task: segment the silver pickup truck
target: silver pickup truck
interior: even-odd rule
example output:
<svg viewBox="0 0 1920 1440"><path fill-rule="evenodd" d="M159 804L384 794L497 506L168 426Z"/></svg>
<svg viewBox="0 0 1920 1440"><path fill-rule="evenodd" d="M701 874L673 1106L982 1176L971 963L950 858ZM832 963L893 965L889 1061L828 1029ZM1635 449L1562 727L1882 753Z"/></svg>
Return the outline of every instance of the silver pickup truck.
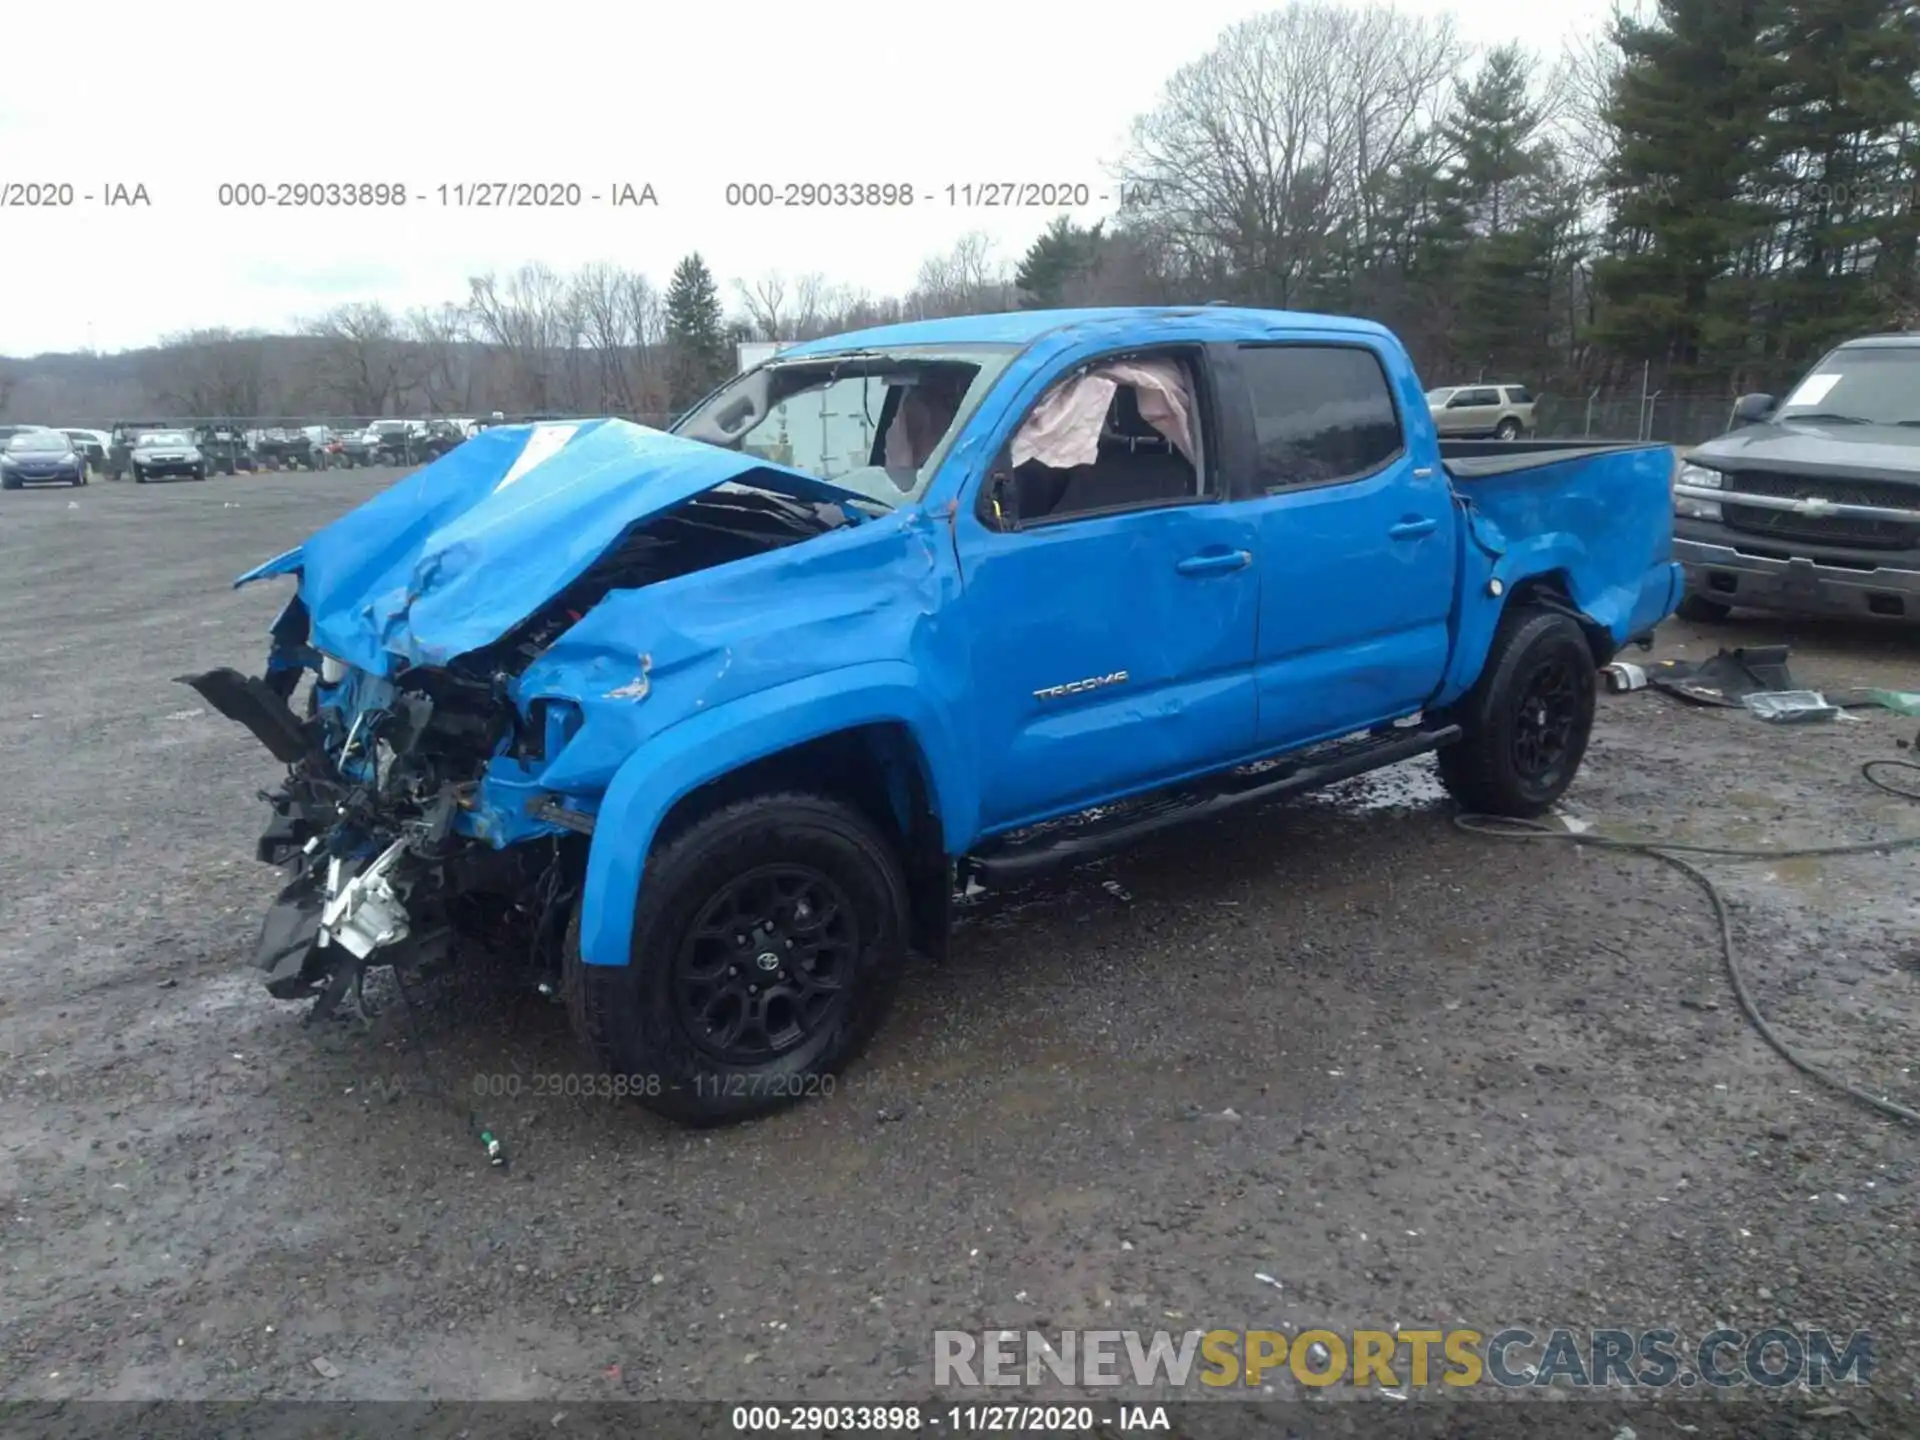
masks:
<svg viewBox="0 0 1920 1440"><path fill-rule="evenodd" d="M1675 558L1686 567L1687 593L1678 613L1687 620L1721 620L1735 607L1810 615L1920 620L1920 332L1855 338L1828 353L1780 403L1768 395L1745 395L1735 404L1732 431L1684 454L1675 485Z"/></svg>

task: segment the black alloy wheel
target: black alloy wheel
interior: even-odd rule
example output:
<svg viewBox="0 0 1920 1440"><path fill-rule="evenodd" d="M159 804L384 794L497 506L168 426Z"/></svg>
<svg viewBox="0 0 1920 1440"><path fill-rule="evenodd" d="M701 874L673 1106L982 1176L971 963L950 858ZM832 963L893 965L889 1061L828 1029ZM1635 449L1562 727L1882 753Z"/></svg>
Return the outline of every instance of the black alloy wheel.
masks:
<svg viewBox="0 0 1920 1440"><path fill-rule="evenodd" d="M1449 793L1470 812L1533 819L1549 810L1576 778L1590 738L1596 712L1595 656L1578 622L1560 610L1521 604L1503 615L1474 687L1439 718L1460 725L1461 738L1439 750L1439 774Z"/></svg>
<svg viewBox="0 0 1920 1440"><path fill-rule="evenodd" d="M1512 758L1516 773L1532 783L1548 782L1557 768L1566 762L1579 719L1579 681L1564 657L1553 656L1540 663L1526 680L1518 701L1512 731Z"/></svg>
<svg viewBox="0 0 1920 1440"><path fill-rule="evenodd" d="M745 1067L763 1064L793 1050L837 1020L846 1003L861 944L856 910L836 880L810 865L768 865L729 880L704 904L686 933L675 964L674 991L682 1024L694 1044L724 1065Z"/></svg>

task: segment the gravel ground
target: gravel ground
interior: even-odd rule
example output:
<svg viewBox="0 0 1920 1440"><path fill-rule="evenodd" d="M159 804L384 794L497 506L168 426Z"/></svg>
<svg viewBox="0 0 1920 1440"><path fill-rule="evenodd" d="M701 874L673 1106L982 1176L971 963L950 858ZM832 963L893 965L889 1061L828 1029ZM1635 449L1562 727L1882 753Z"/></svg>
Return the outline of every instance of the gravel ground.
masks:
<svg viewBox="0 0 1920 1440"><path fill-rule="evenodd" d="M1913 1396L1917 1271L1912 1237L1918 1136L1806 1080L1766 1048L1732 1001L1701 894L1656 861L1556 844L1501 843L1457 832L1428 766L1418 762L1292 806L1224 819L968 911L946 966L919 965L873 1054L827 1099L740 1129L690 1134L625 1103L548 1093L540 1077L582 1070L562 1011L486 966L416 996L416 1018L387 990L371 1023L308 1026L242 969L273 876L250 857L275 763L171 677L220 664L256 667L282 586L232 592L227 582L393 477L358 471L0 496L0 747L11 810L0 839L0 1397L24 1398L925 1398L936 1327L1667 1326L1686 1334L1780 1322L1874 1333L1876 1396ZM1789 729L1644 693L1604 698L1591 756L1564 809L1607 833L1767 846L1920 833L1920 807L1871 790L1857 772L1917 730L1897 717ZM1904 1104L1919 1105L1920 952L1910 853L1827 861L1717 864L1761 1005L1811 1055ZM1662 630L1657 653L1704 657L1720 644L1789 640L1804 684L1920 686L1914 637L1756 620ZM514 1159L505 1173L488 1168L463 1109L472 1100Z"/></svg>

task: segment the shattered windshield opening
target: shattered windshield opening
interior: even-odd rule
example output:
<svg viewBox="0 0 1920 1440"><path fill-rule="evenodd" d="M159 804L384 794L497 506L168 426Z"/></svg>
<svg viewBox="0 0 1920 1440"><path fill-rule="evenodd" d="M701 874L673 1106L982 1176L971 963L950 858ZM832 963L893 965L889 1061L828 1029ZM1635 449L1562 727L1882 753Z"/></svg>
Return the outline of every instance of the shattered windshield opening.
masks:
<svg viewBox="0 0 1920 1440"><path fill-rule="evenodd" d="M920 496L954 439L1019 347L982 345L953 347L895 347L884 350L854 351L773 362L736 379L683 419L675 434L782 464L859 493L890 509Z"/></svg>

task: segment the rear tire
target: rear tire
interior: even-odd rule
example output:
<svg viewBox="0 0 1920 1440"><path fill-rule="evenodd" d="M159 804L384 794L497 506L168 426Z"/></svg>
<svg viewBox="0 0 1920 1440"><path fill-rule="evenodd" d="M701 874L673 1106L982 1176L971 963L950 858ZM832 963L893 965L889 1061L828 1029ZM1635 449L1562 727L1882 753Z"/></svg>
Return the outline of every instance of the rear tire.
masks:
<svg viewBox="0 0 1920 1440"><path fill-rule="evenodd" d="M834 1092L834 1076L864 1050L890 1007L904 966L908 931L907 883L892 844L863 816L840 801L788 791L722 805L654 848L637 898L630 963L620 966L587 966L580 957L577 914L566 946L564 989L575 1030L600 1061L647 1108L685 1125L708 1126L740 1121Z"/></svg>
<svg viewBox="0 0 1920 1440"><path fill-rule="evenodd" d="M1521 433L1521 425L1517 419L1509 417L1498 423L1495 432L1496 438L1505 441L1517 440Z"/></svg>
<svg viewBox="0 0 1920 1440"><path fill-rule="evenodd" d="M1449 793L1470 812L1533 819L1549 810L1575 778L1589 741L1595 712L1595 659L1578 624L1556 611L1523 606L1504 614L1477 684L1447 718L1463 727L1462 739L1438 752L1439 773Z"/></svg>
<svg viewBox="0 0 1920 1440"><path fill-rule="evenodd" d="M1679 619L1692 623L1717 623L1727 620L1731 613L1731 606L1707 598L1696 593L1687 593L1682 599L1674 612Z"/></svg>

